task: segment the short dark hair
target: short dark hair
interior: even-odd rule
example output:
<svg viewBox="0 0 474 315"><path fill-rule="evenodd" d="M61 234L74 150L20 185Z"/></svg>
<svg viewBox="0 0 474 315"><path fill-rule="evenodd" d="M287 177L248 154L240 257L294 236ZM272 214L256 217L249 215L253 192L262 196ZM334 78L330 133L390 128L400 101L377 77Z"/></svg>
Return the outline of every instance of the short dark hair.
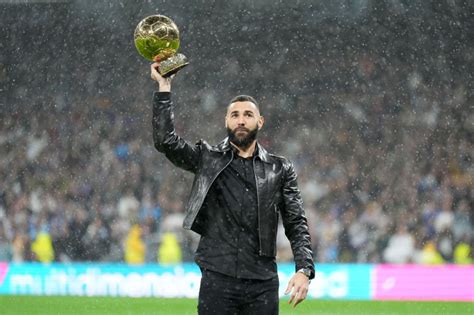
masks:
<svg viewBox="0 0 474 315"><path fill-rule="evenodd" d="M257 108L260 113L260 108L258 103L257 102L252 96L246 95L238 95L231 99L229 105L236 102L246 102L244 101L252 102Z"/></svg>

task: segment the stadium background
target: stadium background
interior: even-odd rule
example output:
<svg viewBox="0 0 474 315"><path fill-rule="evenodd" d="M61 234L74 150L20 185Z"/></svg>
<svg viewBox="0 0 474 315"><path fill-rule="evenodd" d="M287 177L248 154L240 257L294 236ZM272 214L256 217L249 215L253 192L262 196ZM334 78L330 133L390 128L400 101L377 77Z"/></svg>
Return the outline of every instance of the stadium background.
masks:
<svg viewBox="0 0 474 315"><path fill-rule="evenodd" d="M144 16L159 13L172 17L181 30L181 51L190 59L190 65L176 76L173 86L177 129L190 142L203 138L214 144L224 138L223 118L227 102L236 94L246 93L256 97L268 122L259 137L268 150L291 158L297 167L317 263L363 263L472 264L473 228L473 97L472 93L473 45L472 5L467 1L315 1L279 2L266 0L225 2L204 0L191 3L184 1L0 1L0 118L0 262L93 262L158 263L190 262L198 238L182 230L183 206L193 177L175 168L153 149L151 133L151 96L155 86L149 78L149 63L140 58L133 45L133 29ZM280 233L278 259L282 264L292 260L288 242Z"/></svg>

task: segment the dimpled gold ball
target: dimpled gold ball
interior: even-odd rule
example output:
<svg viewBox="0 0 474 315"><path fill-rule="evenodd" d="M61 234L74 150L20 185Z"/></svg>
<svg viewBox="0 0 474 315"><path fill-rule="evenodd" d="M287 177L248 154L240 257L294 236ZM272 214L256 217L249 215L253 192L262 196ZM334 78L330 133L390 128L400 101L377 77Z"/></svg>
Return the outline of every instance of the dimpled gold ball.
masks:
<svg viewBox="0 0 474 315"><path fill-rule="evenodd" d="M175 55L180 45L178 28L174 22L168 17L161 15L153 15L147 17L140 21L135 30L134 37L135 46L139 53L145 58L150 61L160 61L165 60L171 56Z"/></svg>

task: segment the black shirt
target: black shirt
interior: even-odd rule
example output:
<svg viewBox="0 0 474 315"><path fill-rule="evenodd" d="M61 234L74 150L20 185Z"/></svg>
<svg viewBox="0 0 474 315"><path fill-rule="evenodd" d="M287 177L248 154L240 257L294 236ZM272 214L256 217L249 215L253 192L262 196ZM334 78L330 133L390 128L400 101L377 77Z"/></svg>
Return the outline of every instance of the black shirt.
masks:
<svg viewBox="0 0 474 315"><path fill-rule="evenodd" d="M210 188L202 207L199 215L205 226L196 254L195 260L200 267L237 278L254 279L269 279L277 275L277 268L274 258L259 256L259 244L257 198L257 192L254 171L254 162L256 155L251 158L243 158L237 155L236 149L233 153L233 158L229 165L220 173Z"/></svg>

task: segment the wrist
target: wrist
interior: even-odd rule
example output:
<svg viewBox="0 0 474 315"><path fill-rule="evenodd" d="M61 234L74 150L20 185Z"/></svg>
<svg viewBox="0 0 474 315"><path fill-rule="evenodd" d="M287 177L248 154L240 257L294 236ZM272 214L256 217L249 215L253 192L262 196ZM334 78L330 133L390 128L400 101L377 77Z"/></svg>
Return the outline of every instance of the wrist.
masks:
<svg viewBox="0 0 474 315"><path fill-rule="evenodd" d="M311 275L311 270L308 268L302 268L298 270L297 273L300 273L304 275L309 279L310 279Z"/></svg>
<svg viewBox="0 0 474 315"><path fill-rule="evenodd" d="M159 82L161 83L158 83L159 87L159 92L170 92L171 90L171 84L163 82Z"/></svg>

